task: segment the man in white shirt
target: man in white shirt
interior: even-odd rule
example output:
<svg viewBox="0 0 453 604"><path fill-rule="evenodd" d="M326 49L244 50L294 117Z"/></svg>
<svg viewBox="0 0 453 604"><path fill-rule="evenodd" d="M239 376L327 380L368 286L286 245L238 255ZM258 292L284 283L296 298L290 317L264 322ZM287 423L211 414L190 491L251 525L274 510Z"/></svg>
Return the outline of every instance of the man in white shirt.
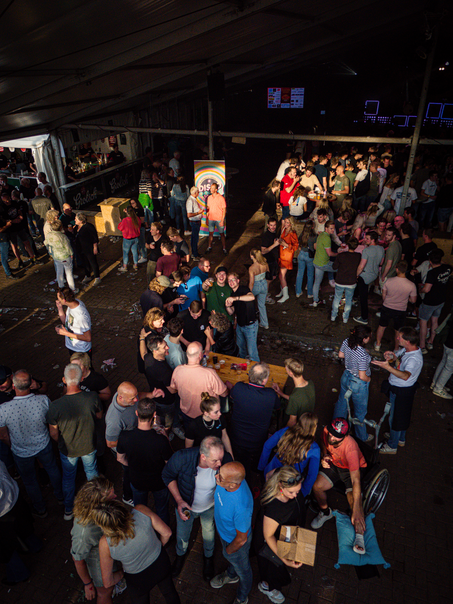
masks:
<svg viewBox="0 0 453 604"><path fill-rule="evenodd" d="M91 319L84 303L76 299L74 291L67 287L57 291L57 299L56 303L58 314L62 324L55 327L57 334L65 337L65 344L71 355L75 352L86 352L92 358L91 329ZM63 306L68 307L65 314Z"/></svg>
<svg viewBox="0 0 453 604"><path fill-rule="evenodd" d="M423 183L421 191L421 197L422 201L420 207L420 226L427 228L431 227L434 215L436 195L438 184L438 176L436 170L430 170L428 179Z"/></svg>
<svg viewBox="0 0 453 604"><path fill-rule="evenodd" d="M402 197L404 186L400 186L395 188L390 198L395 211L397 215L402 215L406 207L410 207L417 199L418 197L417 193L413 187L409 187L406 198L405 203L403 209L401 206Z"/></svg>
<svg viewBox="0 0 453 604"><path fill-rule="evenodd" d="M176 151L174 154L173 158L169 161L169 166L173 171L176 178L180 175L181 169L179 160L181 156L180 152Z"/></svg>
<svg viewBox="0 0 453 604"><path fill-rule="evenodd" d="M397 337L400 347L397 352L388 351L384 353L385 361L379 361L373 360L372 363L388 371L390 375L388 381L389 386L388 391L391 408L389 420L390 428L390 433L385 435L389 440L381 447L380 454L396 454L398 446L403 447L406 442L406 431L409 426L413 402L417 385L417 381L423 367L423 355L418 345L419 337L416 331L411 327L401 327L398 332Z"/></svg>

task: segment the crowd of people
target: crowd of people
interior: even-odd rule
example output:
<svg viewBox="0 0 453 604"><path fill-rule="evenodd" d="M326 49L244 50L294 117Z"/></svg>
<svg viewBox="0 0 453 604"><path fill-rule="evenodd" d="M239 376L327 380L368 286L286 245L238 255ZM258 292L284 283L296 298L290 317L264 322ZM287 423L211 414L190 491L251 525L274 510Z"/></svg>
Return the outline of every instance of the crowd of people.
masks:
<svg viewBox="0 0 453 604"><path fill-rule="evenodd" d="M446 207L450 174L444 175L439 195L432 164L419 166L414 174L414 194L409 196L401 218L401 181L404 175L392 162L390 150L370 148L367 155L356 152L285 160L264 196L265 225L260 247L251 248L247 282L221 264L211 271L212 234L217 230L225 253L225 200L214 183L206 205L210 235L204 257L198 254L199 223L206 210L198 201L198 189L190 189L181 173L180 154L176 151L169 167L147 154L137 199L130 202L119 225L124 240L121 273L129 270L129 252L134 270L146 262L148 288L139 297L144 323L137 336L137 371L145 376L149 390L141 393L136 384L124 380L113 393L106 378L93 368L90 311L76 295L73 264L84 267L84 283L99 283L98 238L83 214L65 204L62 214L42 200L31 205L39 209L44 243L54 261L59 286L55 307L61 324L54 331L64 337L69 359L64 371L62 397L49 401L46 384L26 370L0 366L0 551L7 570L7 586L29 579L30 572L20 554L44 547L34 534L32 517L43 520L49 514L38 477L47 475L65 520L72 523L70 551L87 599L107 604L127 586L131 601L144 604L156 585L168 604L180 602L173 580L183 571L195 519L200 519L203 540L202 576L215 589L237 583L234 604L246 604L253 586L250 552L257 554L260 591L274 604L284 603L283 588L291 582L290 569L298 569L302 563L281 557L277 545L282 525L305 526L308 500L318 509L310 528L317 530L333 517L327 493L338 481L344 484L355 534L354 552L365 554L362 482L368 465L362 449L375 438L365 429L372 364L388 373L381 387L390 402L389 431L379 449L381 455L396 455L404 445L425 353L433 348L452 270L432 239L436 208L440 227L448 222ZM318 430L317 380L304 378L304 364L298 357L284 360L290 390L269 382L271 367L260 359L257 330L270 328L265 305L274 303L268 288L279 277L278 304L290 299L288 274L296 265L295 294L299 299L305 290L313 308L323 303L320 296L324 274L335 291L330 318L336 322L344 295L343 322L348 323L355 302L361 311L338 353L345 367L331 421ZM20 240L31 258L33 239L28 235L27 206L2 189L1 228L13 250ZM453 372L453 327L447 327L443 358L432 378L433 394L451 400L447 384ZM209 353L239 357L247 363L248 381L225 382L207 359ZM375 340L369 322L369 289L383 298ZM396 334L389 350L373 359L366 348L373 341L376 354L380 352L385 331L392 322ZM220 545L227 569L216 573L214 558L216 540ZM76 491L76 473L80 458L87 481ZM175 532L176 556L171 564L166 545ZM118 469L122 475L122 489L117 498L112 481ZM20 476L31 505L30 509L14 479ZM420 328L407 327L408 306ZM420 225L424 243L416 248ZM349 422L350 413L359 423Z"/></svg>

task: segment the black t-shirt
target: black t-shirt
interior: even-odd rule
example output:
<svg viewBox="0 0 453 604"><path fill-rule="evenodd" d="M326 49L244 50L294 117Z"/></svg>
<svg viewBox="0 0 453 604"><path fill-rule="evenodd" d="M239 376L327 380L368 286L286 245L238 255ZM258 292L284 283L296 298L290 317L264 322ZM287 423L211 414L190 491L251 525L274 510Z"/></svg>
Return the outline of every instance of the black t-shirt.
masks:
<svg viewBox="0 0 453 604"><path fill-rule="evenodd" d="M257 320L255 302L254 300L249 302L239 301L235 301L233 304L235 311L237 319L237 324L242 327L247 326L253 324ZM248 287L244 285L239 285L238 289L234 293L233 291L232 297L237 297L244 296L250 293L250 291Z"/></svg>
<svg viewBox="0 0 453 604"><path fill-rule="evenodd" d="M148 311L152 308L156 308L163 309L163 304L162 297L156 292L152 291L148 289L141 295L140 299L140 303L142 311L144 317Z"/></svg>
<svg viewBox="0 0 453 604"><path fill-rule="evenodd" d="M270 188L269 190L264 193L262 211L270 217L276 216L276 210L277 198L275 192L274 194Z"/></svg>
<svg viewBox="0 0 453 604"><path fill-rule="evenodd" d="M157 262L158 259L163 255L161 249L161 245L164 241L168 241L168 239L162 235L158 240L154 240L154 239L150 232L146 232L146 243L149 244L154 243L155 247L149 249L149 253L148 258L151 261Z"/></svg>
<svg viewBox="0 0 453 604"><path fill-rule="evenodd" d="M6 221L10 220L14 220L22 216L22 220L18 223L14 223L7 229L6 233L16 233L24 229L24 228L28 230L27 216L28 210L26 202L21 201L17 201L11 200L10 204L1 203L0 208L0 213Z"/></svg>
<svg viewBox="0 0 453 604"><path fill-rule="evenodd" d="M80 382L79 386L81 390L86 391L92 391L98 393L103 390L109 386L108 382L104 376L92 370L91 370L89 375L85 379Z"/></svg>
<svg viewBox="0 0 453 604"><path fill-rule="evenodd" d="M183 321L183 337L189 342L198 342L205 348L207 338L205 331L209 326L209 322L210 314L207 310L203 309L200 316L196 320L191 316L188 308L178 314L177 317Z"/></svg>
<svg viewBox="0 0 453 604"><path fill-rule="evenodd" d="M412 238L408 237L409 238L401 238L402 254L404 255L404 259L408 264L410 268L412 262L415 250L414 242Z"/></svg>
<svg viewBox="0 0 453 604"><path fill-rule="evenodd" d="M165 488L161 475L165 466L165 462L169 460L173 452L170 445L167 437L157 432L153 429L149 430L143 430L136 428L132 430L125 430L121 431L118 441L117 449L118 453L127 455L128 465L131 484L138 490L143 491L157 491Z"/></svg>
<svg viewBox="0 0 453 604"><path fill-rule="evenodd" d="M225 354L231 356L238 356L238 347L235 340L235 333L234 329L233 324L230 324L228 330L223 333L217 330L214 336L215 344L213 348L213 351L219 354Z"/></svg>
<svg viewBox="0 0 453 604"><path fill-rule="evenodd" d="M165 360L161 361L154 358L152 353L145 354L144 363L144 368L150 391L156 388L162 389L164 393L164 398L160 397L156 399L159 404L172 404L174 401L174 395L167 390L167 386L171 386L172 370L169 365Z"/></svg>
<svg viewBox="0 0 453 604"><path fill-rule="evenodd" d="M429 254L435 249L437 249L437 245L432 241L422 245L417 249L415 253L415 257L417 261L417 267L425 261L429 259Z"/></svg>
<svg viewBox="0 0 453 604"><path fill-rule="evenodd" d="M117 165L125 161L125 158L123 153L119 151L112 150L109 155L108 158L108 162Z"/></svg>
<svg viewBox="0 0 453 604"><path fill-rule="evenodd" d="M265 516L277 522L278 526L276 530L275 535L278 539L282 525L291 526L304 526L303 520L305 516L303 508L298 498L292 499L285 503L276 498L261 507L258 516L258 521L256 522L254 536L256 550L258 554L265 542L263 532L263 518Z"/></svg>
<svg viewBox="0 0 453 604"><path fill-rule="evenodd" d="M69 215L63 212L60 216L60 221L62 222L63 228L65 232L69 239L73 241L75 240L75 236L73 232L68 230L69 227L74 227L75 225L75 213L73 212Z"/></svg>
<svg viewBox="0 0 453 604"><path fill-rule="evenodd" d="M34 190L32 186L28 187L25 186L20 184L19 191L23 196L29 203L34 197L35 199L35 194Z"/></svg>
<svg viewBox="0 0 453 604"><path fill-rule="evenodd" d="M74 182L68 177L70 177L77 180L77 176L71 166L66 166L64 171L68 183Z"/></svg>
<svg viewBox="0 0 453 604"><path fill-rule="evenodd" d="M93 247L94 243L98 243L98 236L95 227L90 223L85 223L78 231L76 237L77 244L82 252L90 254L93 252Z"/></svg>
<svg viewBox="0 0 453 604"><path fill-rule="evenodd" d="M186 241L182 240L182 241L174 243L174 248L176 253L181 259L190 254L189 246L188 245Z"/></svg>
<svg viewBox="0 0 453 604"><path fill-rule="evenodd" d="M222 431L224 428L221 417L219 420L210 420L208 421L204 420L202 415L194 419L193 419L187 427L185 434L187 439L194 440L193 447L198 447L204 438L210 436L214 436L221 439L222 435Z"/></svg>
<svg viewBox="0 0 453 604"><path fill-rule="evenodd" d="M275 239L278 239L278 233L272 233L267 229L262 236L261 247L267 248L271 246L275 241ZM280 248L281 247L277 246L265 255L265 257L269 264L278 263Z"/></svg>
<svg viewBox="0 0 453 604"><path fill-rule="evenodd" d="M440 266L432 268L428 271L425 283L432 284L431 290L426 294L423 300L423 304L431 306L435 306L445 303L447 292L448 281L453 269L449 265L441 264Z"/></svg>

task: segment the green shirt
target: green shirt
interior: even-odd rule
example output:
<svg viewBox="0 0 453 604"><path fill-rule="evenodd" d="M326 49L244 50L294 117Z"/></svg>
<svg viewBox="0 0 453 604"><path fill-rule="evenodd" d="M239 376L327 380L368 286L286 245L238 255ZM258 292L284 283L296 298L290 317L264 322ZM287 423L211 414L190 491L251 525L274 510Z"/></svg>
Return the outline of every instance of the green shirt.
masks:
<svg viewBox="0 0 453 604"><path fill-rule="evenodd" d="M390 259L392 262L391 267L389 271L386 276L387 278L396 277L396 264L400 261L402 254L402 247L400 241L394 240L387 248L384 260L383 267L385 269L387 263Z"/></svg>
<svg viewBox="0 0 453 604"><path fill-rule="evenodd" d="M297 416L297 420L303 414L307 412L313 412L315 404L315 387L313 381L309 380L307 385L304 387L296 387L291 394L285 412L289 420L289 416L293 415Z"/></svg>
<svg viewBox="0 0 453 604"><path fill-rule="evenodd" d="M231 322L234 320L234 316L228 314L225 306L225 302L228 297L232 296L232 291L231 287L226 283L222 288L215 282L212 287L207 291L205 292L207 301L207 310L211 312L213 309L217 313L221 313L228 317Z"/></svg>
<svg viewBox="0 0 453 604"><path fill-rule="evenodd" d="M330 258L325 249L330 249L332 244L330 235L324 232L319 234L316 243L316 250L313 262L316 266L321 267L329 264Z"/></svg>

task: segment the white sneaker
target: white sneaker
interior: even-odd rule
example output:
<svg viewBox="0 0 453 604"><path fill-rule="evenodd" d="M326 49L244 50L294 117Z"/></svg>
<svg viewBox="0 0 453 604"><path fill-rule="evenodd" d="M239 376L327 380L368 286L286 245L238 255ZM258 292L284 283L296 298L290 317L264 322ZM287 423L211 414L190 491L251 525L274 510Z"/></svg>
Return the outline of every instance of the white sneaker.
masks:
<svg viewBox="0 0 453 604"><path fill-rule="evenodd" d="M316 307L318 306L318 302L313 301L311 304L308 305L311 307Z"/></svg>
<svg viewBox="0 0 453 604"><path fill-rule="evenodd" d="M101 277L100 279L99 277L95 279L93 283L93 286L97 286L97 285L101 284L102 280L101 282Z"/></svg>
<svg viewBox="0 0 453 604"><path fill-rule="evenodd" d="M82 283L85 284L89 283L91 281L91 277L87 277L87 276L83 278Z"/></svg>
<svg viewBox="0 0 453 604"><path fill-rule="evenodd" d="M122 266L118 269L119 274L120 273L124 273L129 271L128 270L126 267Z"/></svg>
<svg viewBox="0 0 453 604"><path fill-rule="evenodd" d="M184 231L184 235L186 236L190 236L192 234L190 230L186 231Z"/></svg>
<svg viewBox="0 0 453 604"><path fill-rule="evenodd" d="M275 604L282 604L285 600L284 595L279 591L275 589L270 591L268 586L263 582L258 583L258 589L269 598L269 600Z"/></svg>
<svg viewBox="0 0 453 604"><path fill-rule="evenodd" d="M138 261L139 264L145 263L147 262L147 258L145 257L141 257Z"/></svg>
<svg viewBox="0 0 453 604"><path fill-rule="evenodd" d="M307 298L309 299L313 298L313 295L308 295L307 293Z"/></svg>
<svg viewBox="0 0 453 604"><path fill-rule="evenodd" d="M381 454L395 454L397 453L397 449L394 449L390 447L386 442L379 450Z"/></svg>
<svg viewBox="0 0 453 604"><path fill-rule="evenodd" d="M433 388L432 393L433 391L433 394L442 398L451 400L452 398L453 400L453 395L449 394L445 389L435 388Z"/></svg>
<svg viewBox="0 0 453 604"><path fill-rule="evenodd" d="M316 530L322 527L326 521L330 520L333 516L332 510L329 507L329 514L326 514L321 510L311 523L311 528L315 529Z"/></svg>

